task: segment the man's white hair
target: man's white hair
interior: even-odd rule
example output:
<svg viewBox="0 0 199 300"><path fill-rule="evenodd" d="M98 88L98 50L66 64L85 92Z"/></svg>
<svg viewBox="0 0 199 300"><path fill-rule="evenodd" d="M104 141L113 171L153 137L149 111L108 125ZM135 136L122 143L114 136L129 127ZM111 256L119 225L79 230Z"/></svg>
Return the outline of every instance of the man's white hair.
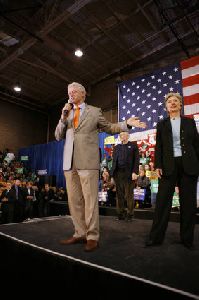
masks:
<svg viewBox="0 0 199 300"><path fill-rule="evenodd" d="M68 88L71 87L75 87L79 90L83 92L84 92L85 96L86 95L86 91L84 86L79 83L75 82L73 82L69 84L68 87Z"/></svg>

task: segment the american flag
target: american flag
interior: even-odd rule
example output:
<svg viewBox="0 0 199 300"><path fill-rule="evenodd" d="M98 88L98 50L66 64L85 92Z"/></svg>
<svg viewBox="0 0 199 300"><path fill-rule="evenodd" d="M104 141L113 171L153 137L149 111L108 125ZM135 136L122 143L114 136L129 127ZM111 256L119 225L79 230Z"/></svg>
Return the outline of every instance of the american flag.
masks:
<svg viewBox="0 0 199 300"><path fill-rule="evenodd" d="M187 116L193 116L197 114L199 114L199 56L195 56L188 60L184 61L181 62L182 76L183 95L184 101L184 114Z"/></svg>
<svg viewBox="0 0 199 300"><path fill-rule="evenodd" d="M135 78L131 80L121 82L118 86L118 92L119 122L135 116L139 117L141 121L146 122L148 128L144 129L132 128L131 136L137 140L147 138L148 134L155 132L157 122L168 116L165 109L164 101L166 94L170 92L177 92L185 96L186 103L185 108L185 112L188 116L199 113L198 102L198 97L199 95L198 86L195 82L199 77L199 73L196 68L197 63L199 68L199 55L194 61L195 65L193 67L193 60L191 66L188 62L189 60L161 69L157 70L152 73ZM193 84L195 87L193 96ZM194 72L198 72L197 74L193 75ZM195 81L192 79L196 76ZM186 87L182 87L184 83Z"/></svg>

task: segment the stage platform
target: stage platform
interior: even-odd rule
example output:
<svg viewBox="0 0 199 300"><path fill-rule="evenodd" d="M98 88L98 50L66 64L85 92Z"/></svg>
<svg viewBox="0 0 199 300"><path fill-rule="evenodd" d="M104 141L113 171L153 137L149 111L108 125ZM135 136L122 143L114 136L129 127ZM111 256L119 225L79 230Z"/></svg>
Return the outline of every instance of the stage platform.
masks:
<svg viewBox="0 0 199 300"><path fill-rule="evenodd" d="M57 201L51 200L50 203L50 215L53 216L70 215L69 210L68 203L67 203L63 201ZM136 219L144 219L151 220L153 219L154 211L154 207L150 207L152 208L135 208L134 210L134 214ZM105 203L104 205L99 205L99 211L100 215L105 216L116 216L117 212L116 207L112 207L108 206L107 207ZM173 208L170 214L170 221L175 222L179 222L180 220L180 215L179 210L176 206L176 208ZM198 207L196 218L196 223L199 224L199 209Z"/></svg>
<svg viewBox="0 0 199 300"><path fill-rule="evenodd" d="M199 225L196 225L194 250L189 250L179 243L179 223L170 221L164 244L160 246L145 248L145 240L151 226L151 220L137 219L131 222L118 221L112 216L100 216L100 227L101 231L100 246L96 251L89 253L85 252L83 243L67 246L60 245L59 240L70 236L73 232L71 216L61 216L38 219L34 219L28 222L0 226L1 288L5 286L9 277L9 283L18 281L23 285L40 286L49 291L54 285L66 291L72 290L74 295L79 292L83 285L84 295L92 288L96 289L92 299L109 299L108 294L115 298L121 293L132 298L136 295L143 298L146 292L148 297L153 297L157 295L162 299L168 299L172 297L176 299L199 299ZM89 293L86 298L90 300Z"/></svg>

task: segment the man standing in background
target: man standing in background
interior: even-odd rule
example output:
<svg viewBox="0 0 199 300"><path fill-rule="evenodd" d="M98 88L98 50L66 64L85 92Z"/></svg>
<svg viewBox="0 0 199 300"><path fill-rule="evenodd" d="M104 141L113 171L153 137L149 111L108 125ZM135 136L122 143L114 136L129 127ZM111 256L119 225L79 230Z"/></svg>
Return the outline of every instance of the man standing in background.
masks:
<svg viewBox="0 0 199 300"><path fill-rule="evenodd" d="M118 220L122 220L127 219L127 221L132 221L134 208L134 201L133 190L135 186L135 180L137 179L139 171L139 152L138 147L136 143L129 142L129 132L121 132L120 135L121 144L116 145L113 151L113 164L111 173L114 179L116 185L117 205ZM125 205L125 201L127 204L127 210L126 212Z"/></svg>

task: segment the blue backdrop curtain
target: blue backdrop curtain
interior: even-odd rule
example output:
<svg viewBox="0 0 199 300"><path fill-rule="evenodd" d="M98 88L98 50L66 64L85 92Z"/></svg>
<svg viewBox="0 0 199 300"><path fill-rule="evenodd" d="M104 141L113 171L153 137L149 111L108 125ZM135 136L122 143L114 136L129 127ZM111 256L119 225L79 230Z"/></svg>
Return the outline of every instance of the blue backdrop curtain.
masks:
<svg viewBox="0 0 199 300"><path fill-rule="evenodd" d="M28 161L23 164L27 167L33 172L37 173L37 170L47 170L47 175L56 175L56 182L58 187L65 187L65 179L63 173L63 154L64 140L59 142L55 141L44 144L40 144L31 146L27 148L23 148L19 150L19 158L22 156L28 156ZM99 133L99 146L101 150L101 156L103 160L104 154L104 139L110 134L103 133Z"/></svg>

